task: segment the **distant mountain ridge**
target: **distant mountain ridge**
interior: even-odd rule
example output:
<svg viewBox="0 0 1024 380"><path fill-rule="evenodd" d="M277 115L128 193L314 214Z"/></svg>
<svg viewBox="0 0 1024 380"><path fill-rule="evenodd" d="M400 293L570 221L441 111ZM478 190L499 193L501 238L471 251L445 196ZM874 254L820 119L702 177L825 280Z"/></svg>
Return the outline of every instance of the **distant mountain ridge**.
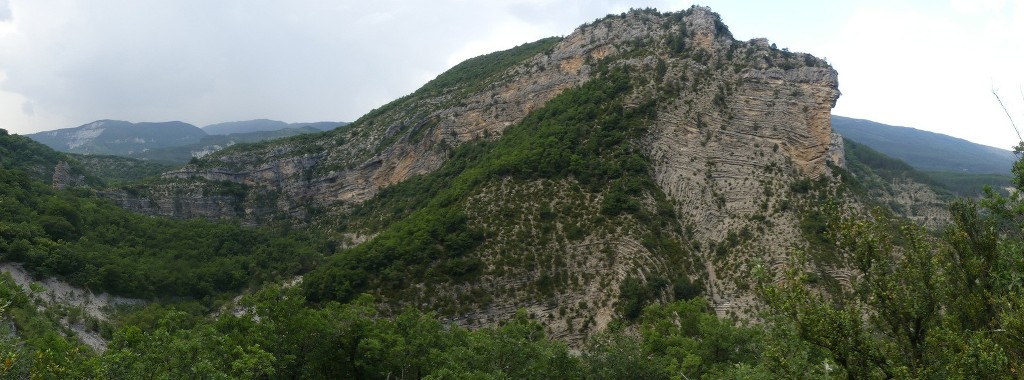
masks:
<svg viewBox="0 0 1024 380"><path fill-rule="evenodd" d="M1011 151L974 143L946 135L906 127L892 126L872 121L833 115L831 120L834 131L849 139L868 146L875 150L903 161L915 168L924 171L1008 175L1017 158Z"/></svg>
<svg viewBox="0 0 1024 380"><path fill-rule="evenodd" d="M288 127L276 130L232 133L225 135L208 135L202 138L199 142L186 145L153 149L129 155L129 157L146 160L175 163L184 163L193 158L201 157L239 143L251 143L282 138L299 135L322 132L323 131L311 126L305 126L300 128Z"/></svg>
<svg viewBox="0 0 1024 380"><path fill-rule="evenodd" d="M191 144L199 141L207 133L195 126L181 121L161 122L145 122L135 123L117 120L99 120L74 128L68 128L25 135L56 150L70 153L126 155L148 149Z"/></svg>
<svg viewBox="0 0 1024 380"><path fill-rule="evenodd" d="M321 131L330 130L348 124L344 122L333 122L327 121L323 122L301 123L286 123L278 120L260 119L252 119L254 120L228 122L213 124L201 127L207 134L214 135L224 135L240 133L260 132L273 131L291 128L311 127Z"/></svg>
<svg viewBox="0 0 1024 380"><path fill-rule="evenodd" d="M139 158L182 163L195 156L201 156L237 143L255 142L284 137L330 130L349 124L344 122L287 123L275 120L258 119L209 125L203 128L179 121L165 122L142 122L136 123L118 120L99 120L73 128L68 128L25 135L55 150L68 153L128 156Z"/></svg>

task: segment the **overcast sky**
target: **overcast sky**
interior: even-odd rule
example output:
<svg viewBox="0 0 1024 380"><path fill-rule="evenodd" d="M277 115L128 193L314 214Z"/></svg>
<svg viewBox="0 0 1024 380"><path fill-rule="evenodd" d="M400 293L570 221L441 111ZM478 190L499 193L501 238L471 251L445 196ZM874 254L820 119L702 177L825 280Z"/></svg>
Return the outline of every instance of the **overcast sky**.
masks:
<svg viewBox="0 0 1024 380"><path fill-rule="evenodd" d="M102 118L138 121L180 120L200 126L227 121L267 118L291 122L352 121L373 108L411 92L446 69L467 58L551 36L568 35L581 23L634 7L655 7L664 12L688 9L691 1L563 0L383 0L363 1L341 0L0 0L0 127L18 133L73 127ZM1024 0L821 1L708 1L701 2L720 14L738 40L765 37L779 46L824 57L839 71L841 96L834 114L935 131L1002 148L1010 148L1018 138L990 92L998 87L1020 124L1024 124Z"/></svg>

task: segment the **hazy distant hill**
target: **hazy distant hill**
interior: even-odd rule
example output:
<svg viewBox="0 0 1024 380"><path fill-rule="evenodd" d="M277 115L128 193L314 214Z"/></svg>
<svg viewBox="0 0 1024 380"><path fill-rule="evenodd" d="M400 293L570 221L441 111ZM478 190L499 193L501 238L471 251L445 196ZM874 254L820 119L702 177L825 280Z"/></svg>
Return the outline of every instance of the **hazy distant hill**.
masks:
<svg viewBox="0 0 1024 380"><path fill-rule="evenodd" d="M201 128L208 134L213 135L225 135L235 133L240 133L262 131L267 131L283 129L288 127L288 123L275 120L259 119L253 120L228 122L208 125Z"/></svg>
<svg viewBox="0 0 1024 380"><path fill-rule="evenodd" d="M77 127L36 133L27 136L56 150L65 152L87 154L102 154L125 155L150 149L191 144L198 141L207 134L198 127L180 121L164 122L148 122L134 123L116 120L100 120Z"/></svg>
<svg viewBox="0 0 1024 380"><path fill-rule="evenodd" d="M281 121L265 119L255 119L253 120L228 122L209 125L202 128L206 133L213 135L223 135L254 132L282 130L288 128L301 128L307 126L323 131L333 129L346 124L345 122L331 122L293 123L289 124Z"/></svg>
<svg viewBox="0 0 1024 380"><path fill-rule="evenodd" d="M834 131L849 139L868 146L882 153L904 161L915 168L924 171L982 174L1008 174L1016 158L1011 151L978 144L961 139L941 134L905 127L892 126L871 121L832 115L832 127Z"/></svg>
<svg viewBox="0 0 1024 380"><path fill-rule="evenodd" d="M287 123L275 120L260 119L216 124L200 128L181 122L146 122L136 123L114 120L100 120L77 127L25 135L56 150L64 152L91 155L113 155L176 163L183 163L195 156L201 156L238 143L247 143L331 130L349 124L344 122Z"/></svg>
<svg viewBox="0 0 1024 380"><path fill-rule="evenodd" d="M349 124L348 122L334 122L327 121L323 122L301 123L291 123L289 128L295 128L310 127L318 129L322 131L327 131L331 130L345 126Z"/></svg>
<svg viewBox="0 0 1024 380"><path fill-rule="evenodd" d="M289 127L277 130L236 133L225 135L209 135L204 137L198 142L193 144L155 149L131 154L130 157L140 159L174 163L184 163L195 157L201 157L233 145L241 143L251 143L311 133L318 133L323 131L312 126L306 126L299 128Z"/></svg>

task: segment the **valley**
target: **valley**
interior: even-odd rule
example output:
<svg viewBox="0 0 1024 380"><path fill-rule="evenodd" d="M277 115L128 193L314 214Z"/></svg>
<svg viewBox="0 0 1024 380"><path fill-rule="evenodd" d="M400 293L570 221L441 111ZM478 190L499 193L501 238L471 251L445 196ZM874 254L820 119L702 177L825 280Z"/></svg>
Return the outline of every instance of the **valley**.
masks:
<svg viewBox="0 0 1024 380"><path fill-rule="evenodd" d="M7 275L0 277L0 376L75 378L197 377L240 378L980 378L1013 376L1024 362L1020 207L1018 192L981 194L979 185L1022 186L1011 152L951 143L948 136L917 137L914 131L831 115L839 94L840 73L818 56L781 49L766 39L736 40L717 13L698 5L675 13L639 8L582 25L564 37L552 37L463 61L410 94L372 111L353 122L303 125L261 120L207 126L103 121L28 137L0 133L0 266ZM174 135L157 138L123 137L149 128Z"/></svg>

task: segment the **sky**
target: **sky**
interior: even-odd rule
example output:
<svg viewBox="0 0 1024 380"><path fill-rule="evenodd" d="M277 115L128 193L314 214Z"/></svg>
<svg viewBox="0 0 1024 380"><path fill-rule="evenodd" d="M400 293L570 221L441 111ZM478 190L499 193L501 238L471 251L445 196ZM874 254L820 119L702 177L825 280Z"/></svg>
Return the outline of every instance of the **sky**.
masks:
<svg viewBox="0 0 1024 380"><path fill-rule="evenodd" d="M222 122L263 118L292 122L352 121L372 109L411 92L462 60L546 37L569 35L578 25L633 8L653 7L664 12L688 9L694 2L665 0L383 0L365 1L343 0L0 0L0 127L19 134L78 126L96 120L161 121L180 120L199 126ZM996 89L1021 128L1024 122L1024 0L959 0L753 1L708 0L698 3L718 12L738 40L766 37L780 47L824 57L838 70L841 95L833 114L933 131L1000 148L1010 148L1020 139L991 91Z"/></svg>

